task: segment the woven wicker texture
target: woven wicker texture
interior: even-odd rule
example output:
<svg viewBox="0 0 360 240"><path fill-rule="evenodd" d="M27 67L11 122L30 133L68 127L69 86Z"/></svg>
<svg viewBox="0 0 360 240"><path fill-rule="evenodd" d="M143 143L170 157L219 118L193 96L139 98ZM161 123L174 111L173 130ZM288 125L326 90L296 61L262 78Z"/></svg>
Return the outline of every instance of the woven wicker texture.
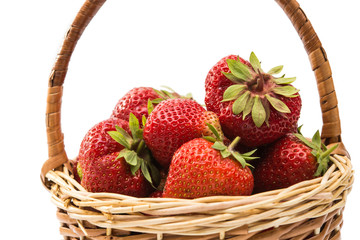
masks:
<svg viewBox="0 0 360 240"><path fill-rule="evenodd" d="M336 95L329 61L319 39L306 15L295 0L275 0L288 16L302 41L309 58L318 85L323 122L322 139L326 145L339 144L335 154L331 157L332 165L324 176L316 179L299 183L288 188L244 197L210 197L192 200L135 198L118 194L88 192L74 180L68 169L72 169L64 148L63 135L61 129L61 104L63 85L71 55L82 33L90 21L105 2L105 0L86 0L66 35L63 45L59 53L49 79L46 118L49 158L44 164L41 171L41 178L44 185L51 193L51 199L58 208L57 216L61 224L60 233L67 239L264 239L340 239L340 228L342 224L342 212L353 182L353 172L349 156L341 140L341 129Z"/></svg>
<svg viewBox="0 0 360 240"><path fill-rule="evenodd" d="M66 167L61 171L50 172L47 176L54 183L51 188L52 200L59 209L58 218L62 224L61 233L66 236L87 236L91 239L102 239L106 234L116 236L129 235L131 231L149 233L143 236L137 235L138 239L160 239L168 234L185 235L180 238L168 237L164 239L199 239L199 238L185 238L184 236L207 236L200 239L226 239L225 237L236 239L303 239L316 233L316 239L327 239L318 236L330 236L339 230L342 221L341 217L348 193L351 189L353 178L350 159L336 155L331 158L333 164L323 177L299 183L284 190L279 190L243 197L226 197L222 196L201 198L192 200L156 198L135 198L123 195L106 193L89 193L77 182L73 178ZM132 236L120 239L132 239Z"/></svg>

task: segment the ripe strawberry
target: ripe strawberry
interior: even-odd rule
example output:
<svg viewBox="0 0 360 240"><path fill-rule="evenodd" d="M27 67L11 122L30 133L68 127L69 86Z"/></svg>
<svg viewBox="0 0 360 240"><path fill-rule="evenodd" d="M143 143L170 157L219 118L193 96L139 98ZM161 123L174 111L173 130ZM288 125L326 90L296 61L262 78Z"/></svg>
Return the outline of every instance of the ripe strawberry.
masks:
<svg viewBox="0 0 360 240"><path fill-rule="evenodd" d="M167 169L169 167L171 159L175 151L183 144L190 140L211 134L208 130L206 123L212 123L217 129L221 129L217 116L214 113L208 112L199 104L191 99L178 99L169 99L161 102L151 113L146 123L144 130L144 139L146 144L149 148L155 158L163 168Z"/></svg>
<svg viewBox="0 0 360 240"><path fill-rule="evenodd" d="M320 135L317 130L311 142L299 134L289 133L264 149L263 157L254 170L255 186L255 192L260 192L284 188L305 180L309 180L317 177L325 173L328 167L329 155L337 146L327 149L321 142Z"/></svg>
<svg viewBox="0 0 360 240"><path fill-rule="evenodd" d="M164 90L160 91L150 87L137 87L139 88L134 88L128 92L119 100L114 109L111 117L119 118L127 121L131 112L136 116L140 122L143 116L148 117L148 105L150 100L152 104L156 104L165 99L182 97L175 92L171 92Z"/></svg>
<svg viewBox="0 0 360 240"><path fill-rule="evenodd" d="M114 152L122 150L124 147L117 143L107 132L116 130L115 126L118 126L124 129L128 132L130 132L129 127L129 123L123 119L110 118L99 123L92 127L87 133L81 143L80 148L79 155L79 159L80 165L84 168L87 164L87 162L98 157Z"/></svg>
<svg viewBox="0 0 360 240"><path fill-rule="evenodd" d="M224 134L231 140L240 135L242 144L251 147L255 147L273 142L274 141L287 133L292 132L296 129L301 107L301 99L297 90L291 84L296 78L275 77L271 75L281 73L282 66L275 67L266 73L261 69L261 64L253 52L250 57L250 64L242 59L236 60L236 56L232 55L222 59L211 69L206 79L206 93L205 102L207 109L213 111L218 114Z"/></svg>
<svg viewBox="0 0 360 240"><path fill-rule="evenodd" d="M245 162L246 158L251 158L250 153L242 155L232 150L239 138L228 147L218 141L214 143L202 138L196 138L182 145L173 156L163 194L163 197L180 198L195 198L218 195L249 195L253 192L254 179L251 171Z"/></svg>
<svg viewBox="0 0 360 240"><path fill-rule="evenodd" d="M91 129L84 139L80 152L81 154L77 168L78 175L81 179L81 185L85 187L88 191L96 192L103 191L142 197L148 196L151 191L151 186L158 186L160 179L160 175L158 169L154 165L149 151L146 146L142 137L143 129L140 128L139 122L134 114L130 113L129 122L119 119L114 118L101 122ZM113 124L118 122L121 126ZM143 117L143 123L145 123L145 117Z"/></svg>
<svg viewBox="0 0 360 240"><path fill-rule="evenodd" d="M94 192L102 192L117 193L137 197L146 197L154 190L151 185L146 179L139 168L133 175L130 166L123 157L118 158L119 152L113 152L106 155L101 156L96 159L96 161L92 161L89 165L86 171L83 175L81 184L87 191Z"/></svg>

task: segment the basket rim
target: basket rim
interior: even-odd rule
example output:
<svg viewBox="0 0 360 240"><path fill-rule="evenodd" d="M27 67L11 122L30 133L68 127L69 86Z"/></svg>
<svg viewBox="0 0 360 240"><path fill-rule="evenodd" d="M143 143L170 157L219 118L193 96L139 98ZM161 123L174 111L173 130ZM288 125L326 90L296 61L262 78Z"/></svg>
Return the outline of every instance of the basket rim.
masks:
<svg viewBox="0 0 360 240"><path fill-rule="evenodd" d="M62 171L51 171L45 176L53 183L50 190L52 202L60 209L64 210L71 218L81 221L86 220L99 227L125 230L135 228L139 231L152 234L173 232L180 235L195 234L196 230L185 233L181 230L190 223L196 223L195 228L212 218L219 218L219 222L209 227L204 234L211 234L222 229L226 231L235 228L235 223L237 227L245 227L248 233L298 222L311 218L322 217L336 210L341 210L345 205L346 197L350 191L354 180L351 162L349 158L338 155L332 155L330 159L333 163L324 176L298 183L287 188L270 191L247 196L214 196L195 199L161 198L139 198L113 193L95 193L87 192L73 177L65 165Z"/></svg>

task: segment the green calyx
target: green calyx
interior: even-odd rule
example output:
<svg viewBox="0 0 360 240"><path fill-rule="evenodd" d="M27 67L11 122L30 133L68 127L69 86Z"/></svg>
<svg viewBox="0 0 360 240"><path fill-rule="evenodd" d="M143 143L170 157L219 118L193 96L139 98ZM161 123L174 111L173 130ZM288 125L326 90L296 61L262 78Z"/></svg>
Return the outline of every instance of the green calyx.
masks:
<svg viewBox="0 0 360 240"><path fill-rule="evenodd" d="M226 146L223 141L215 127L210 124L207 124L209 128L214 134L216 138L208 136L204 136L203 138L209 141L214 143L212 146L212 148L219 151L222 157L223 158L227 158L229 157L239 162L242 166L244 169L247 165L248 166L253 168L253 166L246 162L252 160L259 158L257 157L252 157L252 155L257 149L254 150L246 153L242 154L234 150L234 149L240 140L240 137L236 137L233 141L229 146Z"/></svg>
<svg viewBox="0 0 360 240"><path fill-rule="evenodd" d="M170 99L180 98L189 99L193 99L193 97L191 93L189 93L184 96L182 96L177 93L171 88L166 86L161 86L166 89L168 90L158 90L153 88L153 89L160 97L161 98L152 99L148 99L148 106L147 104L148 112L149 116L150 114L153 110L155 106L156 105L165 100Z"/></svg>
<svg viewBox="0 0 360 240"><path fill-rule="evenodd" d="M143 129L141 128L138 120L134 114L130 113L129 120L129 126L131 133L131 135L122 128L116 126L116 131L109 131L108 133L113 139L125 148L119 152L117 159L124 158L125 160L130 166L131 173L134 175L140 168L142 173L148 182L150 182L153 187L156 188L160 181L160 175L159 171L153 162L150 151L147 147L143 139ZM142 126L145 126L146 122L145 116L143 116L142 121Z"/></svg>
<svg viewBox="0 0 360 240"><path fill-rule="evenodd" d="M243 119L251 113L251 116L256 126L261 127L264 123L268 124L268 121L270 113L270 106L280 113L290 113L290 110L285 103L280 100L278 96L291 97L297 97L298 90L289 84L293 83L297 78L274 77L273 74L279 74L282 70L284 66L278 66L271 69L266 73L261 69L261 63L253 52L252 52L249 59L252 68L242 63L240 60L226 59L230 72L222 72L224 76L235 84L227 88L224 93L222 102L233 101L232 110L235 115L242 114Z"/></svg>
<svg viewBox="0 0 360 240"><path fill-rule="evenodd" d="M328 164L330 160L330 154L338 147L338 143L330 148L328 148L322 143L321 138L319 131L317 131L314 135L311 140L309 140L303 136L300 132L301 126L298 130L298 133L293 134L301 140L304 144L312 149L312 154L317 160L318 166L317 170L315 174L316 177L321 176L326 172L328 168Z"/></svg>
<svg viewBox="0 0 360 240"><path fill-rule="evenodd" d="M223 142L223 135L218 132L217 130L212 124L206 123L206 124L210 130L214 135L216 137L210 136L205 136L203 135L202 137L207 140L211 142L215 142L218 141Z"/></svg>
<svg viewBox="0 0 360 240"><path fill-rule="evenodd" d="M79 176L80 180L82 180L83 176L83 172L82 168L79 163L78 163L76 168L78 176Z"/></svg>

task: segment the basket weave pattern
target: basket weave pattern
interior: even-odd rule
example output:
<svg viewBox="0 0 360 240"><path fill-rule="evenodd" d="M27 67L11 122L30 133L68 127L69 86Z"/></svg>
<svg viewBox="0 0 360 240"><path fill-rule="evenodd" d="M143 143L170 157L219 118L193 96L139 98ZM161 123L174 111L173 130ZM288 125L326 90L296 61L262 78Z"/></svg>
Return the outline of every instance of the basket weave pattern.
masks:
<svg viewBox="0 0 360 240"><path fill-rule="evenodd" d="M41 173L42 182L51 194L51 200L58 208L57 216L61 224L60 233L67 239L218 239L320 239L340 239L340 229L342 225L342 213L353 182L353 171L349 156L341 140L341 129L336 95L329 62L319 39L306 15L295 0L275 0L282 8L291 21L304 45L317 81L323 120L322 139L326 145L340 144L331 158L332 164L324 176L299 183L288 188L247 196L219 196L194 199L138 198L117 194L87 192L73 177L69 169L73 169L66 155L61 128L61 102L63 85L71 55L83 31L106 0L87 0L80 10L67 34L49 79L46 120L49 152L49 159L44 163Z"/></svg>
<svg viewBox="0 0 360 240"><path fill-rule="evenodd" d="M338 231L342 221L342 211L345 205L347 195L353 180L350 159L336 155L330 158L334 163L323 177L299 183L284 190L279 190L243 197L226 197L222 196L201 198L192 200L180 199L144 198L137 198L116 194L87 192L79 183L75 181L66 167L61 171L52 171L47 174L47 178L55 183L51 189L53 202L60 209L57 215L63 225L60 230L64 236L87 236L91 239L103 239L102 237L96 238L107 234L126 235L132 231L150 233L135 239L156 239L157 235L174 234L189 236L199 236L208 235L202 239L215 239L227 237L237 239L275 239L305 239L303 238L292 238L301 236L306 237L318 231L315 239L338 239L336 238L329 238L333 231ZM200 239L182 237L178 238L171 237L166 239ZM263 232L261 231L274 227L274 229ZM95 225L102 228L98 230ZM325 223L326 227L321 228Z"/></svg>

